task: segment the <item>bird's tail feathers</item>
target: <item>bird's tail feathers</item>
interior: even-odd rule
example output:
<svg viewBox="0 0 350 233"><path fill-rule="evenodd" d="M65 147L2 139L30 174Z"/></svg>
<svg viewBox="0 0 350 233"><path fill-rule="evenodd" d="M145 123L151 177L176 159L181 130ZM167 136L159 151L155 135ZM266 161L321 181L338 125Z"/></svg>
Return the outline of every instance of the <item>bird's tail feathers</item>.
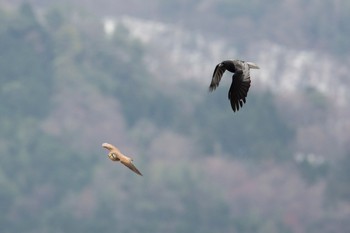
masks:
<svg viewBox="0 0 350 233"><path fill-rule="evenodd" d="M250 69L260 69L260 67L254 63L252 62L247 62L248 65Z"/></svg>

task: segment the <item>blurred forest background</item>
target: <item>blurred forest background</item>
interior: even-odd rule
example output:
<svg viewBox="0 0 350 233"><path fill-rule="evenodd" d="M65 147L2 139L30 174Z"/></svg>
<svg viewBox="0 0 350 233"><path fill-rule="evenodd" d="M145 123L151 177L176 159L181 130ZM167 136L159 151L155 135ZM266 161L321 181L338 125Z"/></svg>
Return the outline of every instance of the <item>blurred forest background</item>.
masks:
<svg viewBox="0 0 350 233"><path fill-rule="evenodd" d="M349 107L350 37L350 2L346 0L307 1L297 0L245 0L131 0L127 1L115 0L31 0L0 0L0 226L3 233L114 232L124 233L143 232L201 232L322 233L347 232L350 228L350 111ZM238 58L255 62L262 68L252 71L252 85L245 107L233 115L227 96L231 76L226 73L218 90L209 94L208 87L215 64L226 58ZM101 145L104 141L114 144L133 159L145 177L138 177L126 168L109 160Z"/></svg>

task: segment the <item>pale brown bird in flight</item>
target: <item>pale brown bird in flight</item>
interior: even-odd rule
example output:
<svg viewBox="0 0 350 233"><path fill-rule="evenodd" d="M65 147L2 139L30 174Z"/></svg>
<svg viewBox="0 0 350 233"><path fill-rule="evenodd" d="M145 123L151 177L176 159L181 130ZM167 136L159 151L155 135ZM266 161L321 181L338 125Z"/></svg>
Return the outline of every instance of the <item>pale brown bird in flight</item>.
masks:
<svg viewBox="0 0 350 233"><path fill-rule="evenodd" d="M122 154L120 150L114 146L108 143L104 143L103 142L102 147L110 151L109 152L108 157L113 161L119 161L137 174L141 176L143 176L139 170L137 169L133 163L133 159L128 157L123 154Z"/></svg>
<svg viewBox="0 0 350 233"><path fill-rule="evenodd" d="M215 68L209 88L210 93L217 88L225 71L227 70L233 73L232 82L228 94L228 98L230 101L232 109L235 112L239 110L246 102L246 98L250 87L251 82L250 77L250 69L260 69L257 65L251 62L247 62L239 60L225 60L218 64Z"/></svg>

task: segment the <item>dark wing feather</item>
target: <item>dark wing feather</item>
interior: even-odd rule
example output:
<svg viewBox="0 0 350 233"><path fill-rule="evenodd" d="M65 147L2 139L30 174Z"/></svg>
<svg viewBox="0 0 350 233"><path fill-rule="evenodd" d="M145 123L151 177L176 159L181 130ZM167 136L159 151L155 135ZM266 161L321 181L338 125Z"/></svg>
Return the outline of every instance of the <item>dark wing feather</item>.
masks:
<svg viewBox="0 0 350 233"><path fill-rule="evenodd" d="M132 162L128 163L127 163L123 161L120 162L136 173L141 176L143 176L141 173L135 166Z"/></svg>
<svg viewBox="0 0 350 233"><path fill-rule="evenodd" d="M232 108L234 112L238 111L243 105L245 102L246 104L246 99L250 86L251 81L250 78L249 72L244 74L243 72L239 71L232 76L232 82L229 90L228 97L230 101L231 105Z"/></svg>
<svg viewBox="0 0 350 233"><path fill-rule="evenodd" d="M219 84L224 72L226 71L226 69L223 63L219 63L215 68L215 70L214 70L210 86L209 87L209 91L212 91L216 89L219 85Z"/></svg>

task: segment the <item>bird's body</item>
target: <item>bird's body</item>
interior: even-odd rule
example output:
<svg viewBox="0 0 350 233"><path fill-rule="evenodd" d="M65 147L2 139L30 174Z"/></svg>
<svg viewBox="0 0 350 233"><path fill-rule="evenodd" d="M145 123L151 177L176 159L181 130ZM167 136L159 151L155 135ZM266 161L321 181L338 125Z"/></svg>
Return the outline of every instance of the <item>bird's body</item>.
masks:
<svg viewBox="0 0 350 233"><path fill-rule="evenodd" d="M103 143L101 146L109 151L108 155L111 160L114 161L119 161L137 174L142 176L142 175L138 169L137 169L133 163L133 159L130 158L121 153L121 151L116 147L108 143Z"/></svg>
<svg viewBox="0 0 350 233"><path fill-rule="evenodd" d="M230 101L232 108L234 112L239 110L243 105L246 101L247 94L249 90L251 81L250 78L250 69L260 69L256 64L239 60L225 60L218 64L215 68L209 88L209 91L213 91L218 87L222 77L225 71L227 70L233 73L231 86L228 93L228 97Z"/></svg>

